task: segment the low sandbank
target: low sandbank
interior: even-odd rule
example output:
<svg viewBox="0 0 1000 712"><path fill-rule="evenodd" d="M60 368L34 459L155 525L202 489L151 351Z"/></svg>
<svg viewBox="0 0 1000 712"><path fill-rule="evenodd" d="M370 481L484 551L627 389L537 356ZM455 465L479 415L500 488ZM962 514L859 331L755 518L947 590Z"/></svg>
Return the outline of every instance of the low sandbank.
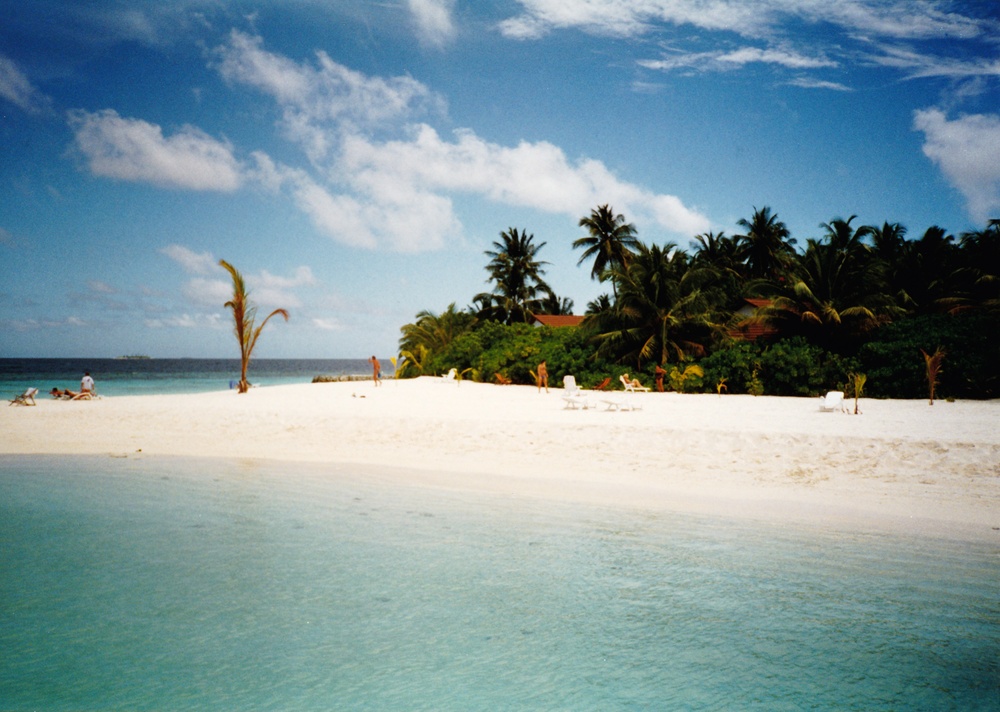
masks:
<svg viewBox="0 0 1000 712"><path fill-rule="evenodd" d="M830 526L849 531L907 531L1000 542L1000 401L896 401L861 399L859 416L850 400L846 412L819 412L819 399L665 393L589 393L590 409L565 409L561 388L540 393L533 387L448 382L427 377L407 381L318 383L203 394L107 397L92 401L55 401L41 396L36 407L3 407L0 454L135 457L177 456L360 465L382 477L430 486L645 508L758 518L772 522ZM635 410L606 410L605 398L639 407Z"/></svg>

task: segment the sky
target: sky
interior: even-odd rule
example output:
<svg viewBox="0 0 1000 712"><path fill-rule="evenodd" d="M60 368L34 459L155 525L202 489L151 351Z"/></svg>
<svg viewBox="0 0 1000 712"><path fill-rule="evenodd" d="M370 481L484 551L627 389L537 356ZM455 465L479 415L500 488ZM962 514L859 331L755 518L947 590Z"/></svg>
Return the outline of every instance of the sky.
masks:
<svg viewBox="0 0 1000 712"><path fill-rule="evenodd" d="M395 355L401 328L423 310L465 309L488 284L485 252L510 227L533 234L551 287L580 313L608 287L593 280L573 241L585 234L578 221L606 203L636 226L641 241L689 250L694 236L710 231L739 235L738 221L767 205L801 245L824 234L820 224L856 215L854 226L899 222L913 239L935 225L957 236L1000 216L1000 4L990 1L898 0L297 0L238 2L223 0L0 0L0 357L237 357L227 302L233 285L218 263L222 258L243 272L261 317L280 306L291 318L269 322L254 353L259 358L356 358Z"/></svg>

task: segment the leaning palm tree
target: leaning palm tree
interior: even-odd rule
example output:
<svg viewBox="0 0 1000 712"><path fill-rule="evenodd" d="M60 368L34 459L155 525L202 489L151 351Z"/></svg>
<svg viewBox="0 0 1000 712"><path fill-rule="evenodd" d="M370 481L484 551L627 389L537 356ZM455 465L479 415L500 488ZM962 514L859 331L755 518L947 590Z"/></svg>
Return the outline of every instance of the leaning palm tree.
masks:
<svg viewBox="0 0 1000 712"><path fill-rule="evenodd" d="M230 273L233 281L233 298L225 303L225 307L232 309L234 318L234 330L240 347L241 357L241 376L238 386L238 393L246 393L250 387L247 379L247 370L252 352L264 327L271 317L279 314L287 321L289 317L288 311L284 309L276 309L269 314L259 326L255 325L257 307L250 300L243 276L238 270L224 260L220 260L219 264Z"/></svg>
<svg viewBox="0 0 1000 712"><path fill-rule="evenodd" d="M613 209L606 203L591 211L591 215L580 219L579 226L587 228L589 235L573 241L573 248L585 248L578 262L578 266L588 259L594 259L590 277L601 280L607 269L626 267L630 257L639 246L634 225L628 223L622 214L615 215Z"/></svg>

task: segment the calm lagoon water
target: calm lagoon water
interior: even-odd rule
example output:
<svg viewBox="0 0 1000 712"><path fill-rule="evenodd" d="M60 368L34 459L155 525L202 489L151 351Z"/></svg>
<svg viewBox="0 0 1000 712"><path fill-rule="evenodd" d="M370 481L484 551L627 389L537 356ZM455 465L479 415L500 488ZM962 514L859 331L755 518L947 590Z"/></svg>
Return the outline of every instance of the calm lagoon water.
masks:
<svg viewBox="0 0 1000 712"><path fill-rule="evenodd" d="M329 467L168 459L1 457L0 467L0 709L592 710L677 709L997 710L1000 704L1000 553L997 545L876 535L848 535L717 519L400 486L378 475Z"/></svg>
<svg viewBox="0 0 1000 712"><path fill-rule="evenodd" d="M38 387L43 396L53 388L79 390L81 377L88 370L96 381L98 393L104 396L198 393L230 389L240 375L240 359L78 359L40 358L36 359L0 359L0 392L12 395L24 392L28 387ZM262 387L311 382L316 375L345 376L371 376L371 367L365 359L252 359L248 373L248 381ZM385 377L391 377L392 365L384 358L383 370Z"/></svg>

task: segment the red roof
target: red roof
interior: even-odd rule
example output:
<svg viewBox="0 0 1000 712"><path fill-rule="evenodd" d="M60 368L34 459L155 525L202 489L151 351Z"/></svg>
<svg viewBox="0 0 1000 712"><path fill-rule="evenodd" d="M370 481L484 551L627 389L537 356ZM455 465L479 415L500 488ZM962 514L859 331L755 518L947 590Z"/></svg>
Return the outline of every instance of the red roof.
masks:
<svg viewBox="0 0 1000 712"><path fill-rule="evenodd" d="M537 324L552 327L578 327L586 317L573 315L552 315L532 314Z"/></svg>

